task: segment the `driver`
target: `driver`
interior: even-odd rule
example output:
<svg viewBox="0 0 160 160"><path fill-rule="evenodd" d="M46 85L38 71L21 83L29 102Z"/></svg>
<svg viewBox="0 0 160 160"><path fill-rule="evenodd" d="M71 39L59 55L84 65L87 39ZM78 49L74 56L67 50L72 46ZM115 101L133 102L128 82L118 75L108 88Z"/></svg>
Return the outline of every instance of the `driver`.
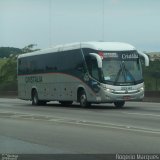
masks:
<svg viewBox="0 0 160 160"><path fill-rule="evenodd" d="M112 63L110 63L107 67L107 69L105 71L105 80L109 80L114 79L117 74L117 69L116 64Z"/></svg>

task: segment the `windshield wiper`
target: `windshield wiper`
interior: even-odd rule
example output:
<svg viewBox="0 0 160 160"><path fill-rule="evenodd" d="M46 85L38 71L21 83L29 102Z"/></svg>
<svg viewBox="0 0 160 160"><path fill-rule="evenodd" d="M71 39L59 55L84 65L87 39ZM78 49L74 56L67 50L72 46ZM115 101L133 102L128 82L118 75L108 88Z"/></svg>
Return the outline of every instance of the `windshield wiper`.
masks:
<svg viewBox="0 0 160 160"><path fill-rule="evenodd" d="M127 82L127 75L129 75L132 80L132 83L136 84L134 83L136 83L135 79L131 73L126 67L123 61L120 66L120 68L115 79L114 85L115 84L118 82L118 78L119 80L121 73L123 75L125 83Z"/></svg>
<svg viewBox="0 0 160 160"><path fill-rule="evenodd" d="M129 75L131 79L133 80L134 83L134 85L136 81L135 80L134 76L131 73L126 67L123 61L122 63L124 70L125 71L126 75L125 75L125 79L127 81L127 75ZM128 73L128 74L127 74Z"/></svg>
<svg viewBox="0 0 160 160"><path fill-rule="evenodd" d="M115 79L114 85L116 85L116 83L117 83L120 76L123 71L123 68L121 64L120 67L120 68Z"/></svg>

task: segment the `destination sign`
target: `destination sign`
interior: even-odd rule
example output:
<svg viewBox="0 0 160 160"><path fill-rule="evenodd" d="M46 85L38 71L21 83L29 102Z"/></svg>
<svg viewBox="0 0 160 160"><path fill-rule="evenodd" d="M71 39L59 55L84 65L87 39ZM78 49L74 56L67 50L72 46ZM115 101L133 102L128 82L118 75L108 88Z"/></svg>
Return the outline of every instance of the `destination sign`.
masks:
<svg viewBox="0 0 160 160"><path fill-rule="evenodd" d="M116 53L112 53L108 52L103 54L104 58L118 58L118 54Z"/></svg>
<svg viewBox="0 0 160 160"><path fill-rule="evenodd" d="M123 59L137 59L138 58L138 54L133 53L131 54L122 54L121 57Z"/></svg>
<svg viewBox="0 0 160 160"><path fill-rule="evenodd" d="M127 51L129 52L125 51L123 52L116 52L118 53L114 52L104 52L103 54L103 58L108 59L109 58L113 59L128 60L134 60L140 57L139 56L137 53L138 52L133 51L135 52L131 51Z"/></svg>

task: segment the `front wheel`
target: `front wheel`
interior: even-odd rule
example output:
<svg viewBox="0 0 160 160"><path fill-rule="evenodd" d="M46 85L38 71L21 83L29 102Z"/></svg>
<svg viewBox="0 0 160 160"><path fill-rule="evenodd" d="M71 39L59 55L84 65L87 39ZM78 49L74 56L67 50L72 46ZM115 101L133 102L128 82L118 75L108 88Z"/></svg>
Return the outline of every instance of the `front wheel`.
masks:
<svg viewBox="0 0 160 160"><path fill-rule="evenodd" d="M36 90L33 90L32 97L32 105L39 105L39 103L38 94Z"/></svg>
<svg viewBox="0 0 160 160"><path fill-rule="evenodd" d="M87 97L85 91L84 90L80 92L79 96L79 100L81 107L87 107L88 105L88 108L91 104L91 103L87 101Z"/></svg>
<svg viewBox="0 0 160 160"><path fill-rule="evenodd" d="M125 102L126 101L118 101L114 102L115 107L120 108L122 108L124 106Z"/></svg>

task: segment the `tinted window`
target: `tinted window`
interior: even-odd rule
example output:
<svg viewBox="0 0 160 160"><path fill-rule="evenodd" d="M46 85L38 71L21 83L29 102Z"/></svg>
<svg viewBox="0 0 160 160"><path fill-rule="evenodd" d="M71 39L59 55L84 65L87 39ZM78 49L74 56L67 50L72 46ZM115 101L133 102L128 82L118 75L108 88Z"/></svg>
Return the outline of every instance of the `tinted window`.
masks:
<svg viewBox="0 0 160 160"><path fill-rule="evenodd" d="M84 72L84 62L82 54L79 48L78 50L73 50L60 52L54 53L42 54L42 55L26 57L19 59L18 64L19 64L18 73L21 74L45 73L54 72L72 72L74 75L76 71L77 72Z"/></svg>
<svg viewBox="0 0 160 160"><path fill-rule="evenodd" d="M81 53L80 50L73 50L69 51L65 51L61 53L59 57L61 59L58 59L62 62L61 63L59 66L61 71L77 70L79 70L77 69L81 66L83 66L83 58Z"/></svg>

